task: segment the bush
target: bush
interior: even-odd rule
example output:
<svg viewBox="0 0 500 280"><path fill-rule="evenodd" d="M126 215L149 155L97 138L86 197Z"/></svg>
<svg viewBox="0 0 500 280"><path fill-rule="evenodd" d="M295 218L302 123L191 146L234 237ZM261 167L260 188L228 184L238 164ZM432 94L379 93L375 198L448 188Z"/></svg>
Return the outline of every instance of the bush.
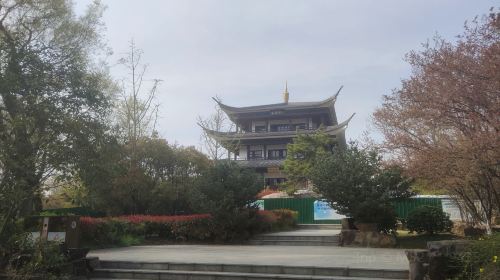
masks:
<svg viewBox="0 0 500 280"><path fill-rule="evenodd" d="M497 279L498 275L500 275L500 261L497 256L500 252L500 234L496 233L483 239L473 241L471 245L467 247L465 251L457 258L459 265L457 266L460 270L459 274L454 279L460 280L473 279L477 279L490 280Z"/></svg>
<svg viewBox="0 0 500 280"><path fill-rule="evenodd" d="M224 161L220 161L206 170L198 179L195 188L193 188L190 196L192 200L191 203L197 212L209 213L213 218L214 239L218 241L236 241L248 239L252 235L260 230L258 223L257 210L254 206L257 195L262 188L262 181L255 172L241 167L232 162Z"/></svg>
<svg viewBox="0 0 500 280"><path fill-rule="evenodd" d="M268 211L259 211L249 208L226 213L223 217L221 212L218 220L211 215L206 214L182 216L159 216L137 215L102 218L80 217L81 227L82 243L87 246L98 247L139 245L145 238L158 237L165 240L176 241L212 241L231 242L245 240L255 234L270 231L290 229L296 225L297 213L287 209Z"/></svg>
<svg viewBox="0 0 500 280"><path fill-rule="evenodd" d="M233 211L225 213L219 213L214 220L214 240L218 242L237 242L247 240L253 235L262 232L262 226L259 224L258 211L254 209L234 209Z"/></svg>
<svg viewBox="0 0 500 280"><path fill-rule="evenodd" d="M443 211L441 207L428 205L424 205L414 209L408 216L407 225L407 229L411 232L423 233L432 234L440 232L450 232L452 228L453 224L449 218L449 215Z"/></svg>
<svg viewBox="0 0 500 280"><path fill-rule="evenodd" d="M245 210L255 203L258 194L262 188L262 181L255 172L248 169L242 168L232 162L223 161L217 163L204 172L198 179L196 185L191 194L191 203L197 212L208 213L215 217L220 214L226 214L241 210Z"/></svg>
<svg viewBox="0 0 500 280"><path fill-rule="evenodd" d="M287 209L278 209L274 210L259 210L257 213L257 230L255 230L256 233L274 231L288 230L296 227L298 214L298 212Z"/></svg>
<svg viewBox="0 0 500 280"><path fill-rule="evenodd" d="M365 223L376 223L379 231L386 233L391 233L395 232L397 225L397 216L394 209L390 204L385 205L375 202L364 202L359 205L358 208L354 214L355 220L356 222Z"/></svg>
<svg viewBox="0 0 500 280"><path fill-rule="evenodd" d="M278 221L279 218L277 214L276 215L273 211L267 210L260 210L257 212L256 231L259 232L269 232L274 230L273 227Z"/></svg>
<svg viewBox="0 0 500 280"><path fill-rule="evenodd" d="M272 211L278 218L276 222L275 229L280 230L294 229L297 225L298 213L299 212L291 210L287 209L275 209L277 210L272 210Z"/></svg>
<svg viewBox="0 0 500 280"><path fill-rule="evenodd" d="M70 279L71 271L68 266L68 261L62 252L58 243L52 242L33 242L30 236L26 234L12 236L15 241L16 252L10 255L9 264L5 269L6 279L30 279L34 278L41 279Z"/></svg>
<svg viewBox="0 0 500 280"><path fill-rule="evenodd" d="M169 240L204 240L210 238L213 232L212 227L212 219L210 215L169 216L160 216L133 215L127 216L102 218L80 217L81 224L82 240L84 244L92 246L127 246L139 244L143 238L155 236Z"/></svg>
<svg viewBox="0 0 500 280"><path fill-rule="evenodd" d="M158 237L166 240L177 241L238 241L245 240L255 234L268 231L287 229L295 225L296 213L288 210L266 211L257 211L253 209L248 209L228 213L224 218L215 219L210 215L168 216L126 216L102 218L81 217L82 242L89 246L127 246L139 244L143 238Z"/></svg>

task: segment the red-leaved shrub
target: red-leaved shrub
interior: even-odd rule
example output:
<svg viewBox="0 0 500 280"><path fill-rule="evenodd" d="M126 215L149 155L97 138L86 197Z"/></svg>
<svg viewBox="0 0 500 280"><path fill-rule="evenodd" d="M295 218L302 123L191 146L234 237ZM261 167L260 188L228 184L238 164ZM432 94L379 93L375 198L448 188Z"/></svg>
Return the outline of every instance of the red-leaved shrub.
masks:
<svg viewBox="0 0 500 280"><path fill-rule="evenodd" d="M130 245L125 241L132 239L141 239L154 237L172 241L211 241L244 240L255 234L263 232L289 229L295 226L297 217L296 212L284 209L268 211L262 210L252 215L241 215L237 218L233 219L229 226L222 227L208 214L204 214L180 216L162 216L136 215L100 218L80 217L82 240L84 245L101 247Z"/></svg>
<svg viewBox="0 0 500 280"><path fill-rule="evenodd" d="M141 238L156 237L172 240L189 240L196 241L210 239L212 231L211 228L212 219L210 215L206 214L200 215L178 216L161 216L135 215L114 217L100 218L80 217L82 238L84 244L96 246L102 246L123 245L121 242L124 236L132 236Z"/></svg>

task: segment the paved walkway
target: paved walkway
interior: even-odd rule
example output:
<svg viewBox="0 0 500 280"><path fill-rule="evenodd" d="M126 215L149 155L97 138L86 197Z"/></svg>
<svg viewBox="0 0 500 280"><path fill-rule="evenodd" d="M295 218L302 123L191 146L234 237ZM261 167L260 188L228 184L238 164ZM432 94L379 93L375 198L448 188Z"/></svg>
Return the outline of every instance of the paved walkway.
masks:
<svg viewBox="0 0 500 280"><path fill-rule="evenodd" d="M408 269L408 262L403 249L355 248L329 246L267 246L223 245L162 245L160 246L137 246L121 248L105 249L91 251L88 256L96 256L103 260L111 260L153 262L197 263L275 265L300 266L335 267L369 268L380 269Z"/></svg>

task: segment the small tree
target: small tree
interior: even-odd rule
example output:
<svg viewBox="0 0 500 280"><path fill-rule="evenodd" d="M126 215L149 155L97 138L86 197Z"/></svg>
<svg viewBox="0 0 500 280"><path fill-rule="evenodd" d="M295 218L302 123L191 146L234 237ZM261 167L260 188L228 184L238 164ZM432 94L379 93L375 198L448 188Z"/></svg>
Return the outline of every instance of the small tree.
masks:
<svg viewBox="0 0 500 280"><path fill-rule="evenodd" d="M129 51L126 56L120 59L119 63L123 65L128 71L129 78L123 78L121 92L122 101L118 103L117 109L118 124L122 131L124 141L131 147L131 160L132 166L136 160L138 142L145 137L149 137L156 133L155 129L156 125L159 105L155 103L155 99L161 80L159 79L146 80L145 76L148 65L142 63L142 57L143 51L136 46L134 41L130 40ZM150 83L150 87L146 88L146 83Z"/></svg>
<svg viewBox="0 0 500 280"><path fill-rule="evenodd" d="M317 191L321 194L330 202L332 207L341 214L352 217L359 222L376 222L384 230L394 229L394 222L390 225L394 218L387 218L386 214L394 215L391 203L395 200L408 197L413 194L409 191L411 180L403 176L400 168L393 166L383 166L380 155L374 150L360 149L356 144L350 143L346 149L336 149L331 153L327 153L319 157L311 170L311 178Z"/></svg>
<svg viewBox="0 0 500 280"><path fill-rule="evenodd" d="M287 157L284 163L284 170L287 175L288 180L285 185L288 193L293 194L298 189L307 185L308 180L310 180L311 172L314 164L320 156L333 152L332 151L334 143L332 139L326 134L320 130L319 132L312 134L299 134L298 137L293 140L293 143L287 146Z"/></svg>
<svg viewBox="0 0 500 280"><path fill-rule="evenodd" d="M201 139L204 152L206 152L211 159L215 161L222 159L226 154L229 158L229 153L225 147L221 143L221 142L214 138L206 129L219 132L228 132L232 130L234 126L230 122L227 116L220 106L216 105L215 108L215 112L206 118L198 116L198 125L202 127ZM218 98L215 100L219 100Z"/></svg>

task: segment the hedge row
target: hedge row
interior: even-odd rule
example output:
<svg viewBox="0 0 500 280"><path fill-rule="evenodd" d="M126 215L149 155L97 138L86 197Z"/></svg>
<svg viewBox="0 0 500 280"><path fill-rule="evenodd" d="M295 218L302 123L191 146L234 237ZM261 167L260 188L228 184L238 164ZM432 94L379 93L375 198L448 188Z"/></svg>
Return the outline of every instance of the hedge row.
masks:
<svg viewBox="0 0 500 280"><path fill-rule="evenodd" d="M230 236L235 240L234 236L242 237L237 239L245 239L254 234L265 232L289 229L296 225L297 217L297 213L293 211L284 209L278 210L266 211L259 211L240 217L242 226L238 227L225 227L222 221L218 221L211 216L206 214L183 216L159 216L139 215L112 217L100 218L84 217L80 217L82 238L84 245L103 247L112 246L135 245L141 243L143 239L154 238L158 238L169 241L190 241L199 242L224 241ZM228 233L227 230L232 230L236 232Z"/></svg>

